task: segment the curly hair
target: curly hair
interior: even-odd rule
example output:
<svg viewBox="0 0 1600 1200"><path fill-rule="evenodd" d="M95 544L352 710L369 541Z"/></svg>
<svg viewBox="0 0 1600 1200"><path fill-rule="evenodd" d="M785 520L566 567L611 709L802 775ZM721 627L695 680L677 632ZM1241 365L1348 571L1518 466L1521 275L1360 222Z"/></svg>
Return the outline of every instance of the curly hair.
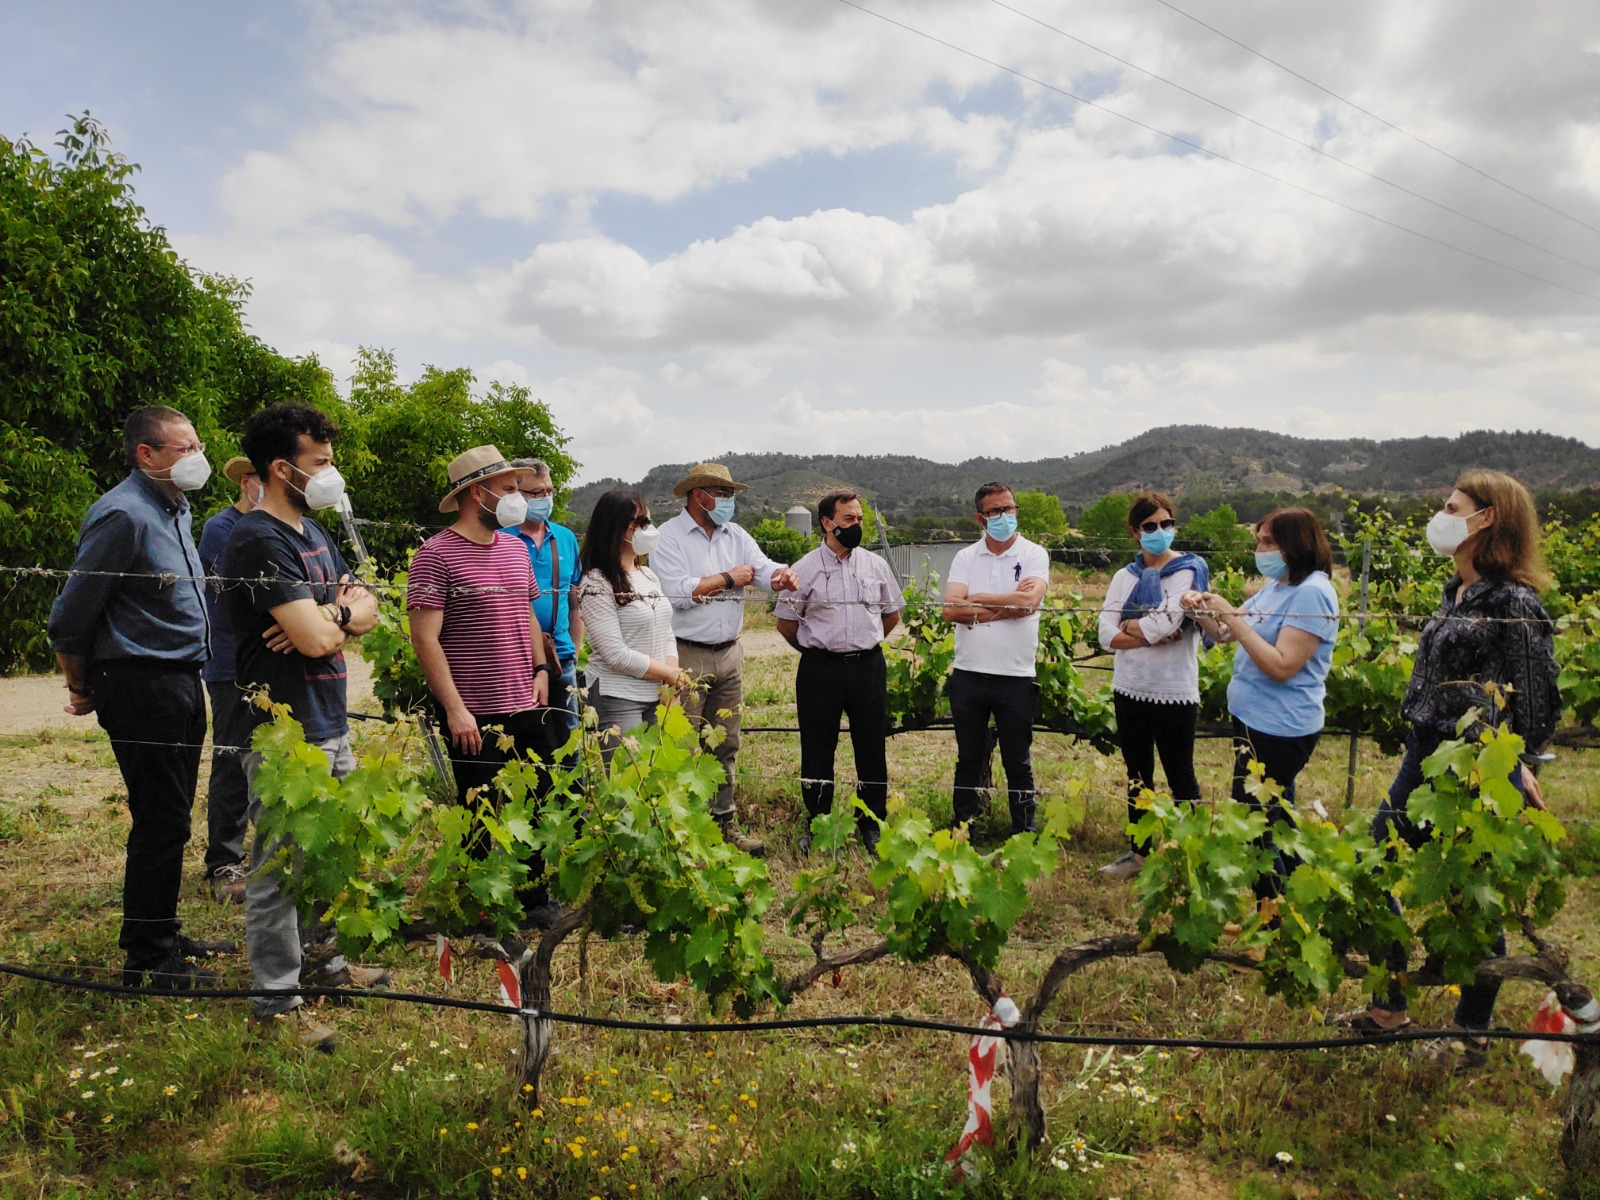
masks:
<svg viewBox="0 0 1600 1200"><path fill-rule="evenodd" d="M324 413L308 406L286 402L272 405L254 414L246 423L241 441L241 451L250 461L258 477L264 480L268 477L270 464L280 458L294 463L298 447L298 437L303 433L318 443L330 443L338 437L338 428Z"/></svg>

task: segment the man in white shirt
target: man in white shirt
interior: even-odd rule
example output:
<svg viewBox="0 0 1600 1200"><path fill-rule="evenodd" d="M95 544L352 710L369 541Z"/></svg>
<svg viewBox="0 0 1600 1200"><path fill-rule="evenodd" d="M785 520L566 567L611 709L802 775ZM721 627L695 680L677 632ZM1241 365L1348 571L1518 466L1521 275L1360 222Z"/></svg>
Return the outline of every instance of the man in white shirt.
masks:
<svg viewBox="0 0 1600 1200"><path fill-rule="evenodd" d="M1008 787L1012 833L1033 830L1035 802L1031 755L1032 724L1037 713L1038 689L1035 679L1039 612L1050 574L1047 551L1017 534L1017 511L1013 489L1001 482L982 484L975 496L975 519L985 536L956 554L946 582L943 614L956 625L954 667L948 689L957 744L953 805L954 825L970 824L981 811L980 786L988 753L987 727L993 716Z"/></svg>
<svg viewBox="0 0 1600 1200"><path fill-rule="evenodd" d="M649 560L671 604L680 666L695 684L683 694L683 707L693 722L717 721L725 737L713 750L725 770L725 779L709 808L730 844L747 853L762 853L765 844L736 831L734 785L742 703L742 633L744 589L752 583L772 592L795 589L795 577L787 566L770 561L745 529L733 522L734 496L748 486L734 482L726 466L716 463L697 464L673 489L685 502L683 512L663 524L659 542Z"/></svg>

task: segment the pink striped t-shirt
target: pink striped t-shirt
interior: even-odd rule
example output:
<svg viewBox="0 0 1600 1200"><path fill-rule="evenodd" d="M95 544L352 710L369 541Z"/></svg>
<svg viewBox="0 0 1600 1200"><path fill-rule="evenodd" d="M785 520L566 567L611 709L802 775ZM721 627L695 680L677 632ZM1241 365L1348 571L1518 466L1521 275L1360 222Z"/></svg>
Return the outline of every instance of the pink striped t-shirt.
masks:
<svg viewBox="0 0 1600 1200"><path fill-rule="evenodd" d="M408 574L407 609L444 609L440 640L454 683L466 707L473 715L497 715L525 711L533 706L532 646L530 624L534 586L529 556L521 541L498 530L491 544L482 546L449 529L430 537L415 553Z"/></svg>

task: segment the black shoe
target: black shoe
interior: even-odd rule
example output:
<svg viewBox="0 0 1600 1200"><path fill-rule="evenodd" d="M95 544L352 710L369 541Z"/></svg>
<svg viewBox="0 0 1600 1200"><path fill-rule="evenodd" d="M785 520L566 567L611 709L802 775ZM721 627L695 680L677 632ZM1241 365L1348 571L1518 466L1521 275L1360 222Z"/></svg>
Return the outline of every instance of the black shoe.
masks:
<svg viewBox="0 0 1600 1200"><path fill-rule="evenodd" d="M566 914L561 905L553 900L542 903L523 907L522 927L532 929L549 929Z"/></svg>
<svg viewBox="0 0 1600 1200"><path fill-rule="evenodd" d="M183 955L175 953L154 963L141 966L130 963L124 965L121 982L126 986L141 987L148 976L148 986L156 990L176 992L215 987L217 980L216 975L198 968Z"/></svg>
<svg viewBox="0 0 1600 1200"><path fill-rule="evenodd" d="M178 943L178 954L183 957L194 959L208 959L223 955L233 955L240 951L236 942L225 940L204 940L191 938L185 935L179 934L177 939Z"/></svg>
<svg viewBox="0 0 1600 1200"><path fill-rule="evenodd" d="M874 822L862 823L858 828L859 835L868 857L877 857L878 848L881 838L881 828Z"/></svg>

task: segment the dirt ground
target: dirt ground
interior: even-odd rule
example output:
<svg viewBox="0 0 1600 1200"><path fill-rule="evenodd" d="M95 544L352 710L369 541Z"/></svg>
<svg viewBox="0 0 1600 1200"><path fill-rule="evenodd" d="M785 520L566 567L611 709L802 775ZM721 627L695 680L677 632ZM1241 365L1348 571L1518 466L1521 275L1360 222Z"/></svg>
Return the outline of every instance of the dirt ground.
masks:
<svg viewBox="0 0 1600 1200"><path fill-rule="evenodd" d="M85 732L98 730L94 716L75 717L62 710L66 700L63 678L58 674L11 677L0 679L0 737L50 730ZM351 654L346 656L349 669L349 702L352 708L375 712L376 706L372 695L370 666L357 655Z"/></svg>

